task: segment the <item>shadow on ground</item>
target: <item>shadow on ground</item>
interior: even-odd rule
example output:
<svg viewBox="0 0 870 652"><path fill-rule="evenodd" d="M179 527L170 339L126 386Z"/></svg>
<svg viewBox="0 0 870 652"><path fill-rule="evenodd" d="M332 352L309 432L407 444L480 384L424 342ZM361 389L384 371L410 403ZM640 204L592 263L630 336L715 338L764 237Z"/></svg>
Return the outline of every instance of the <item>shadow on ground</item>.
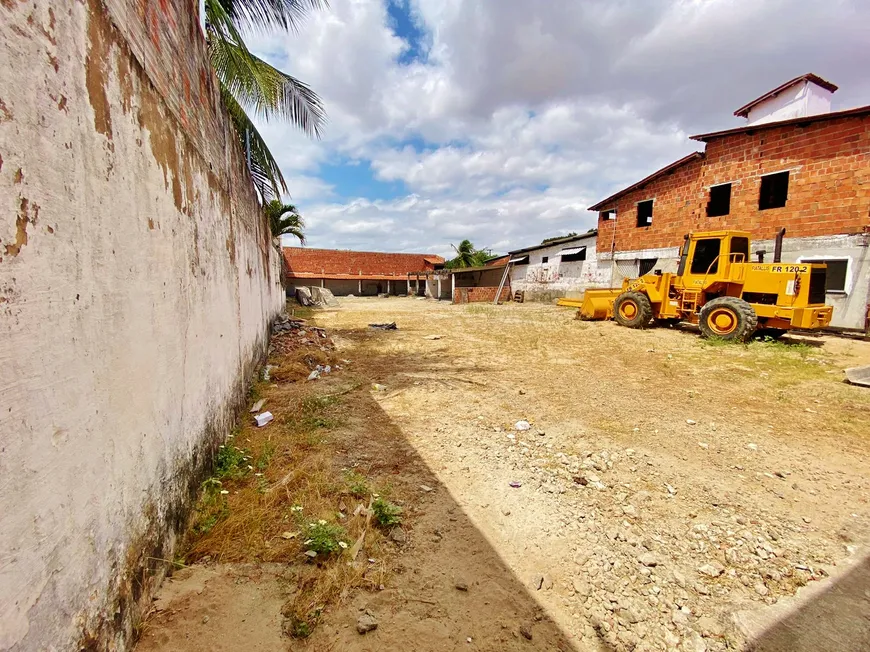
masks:
<svg viewBox="0 0 870 652"><path fill-rule="evenodd" d="M353 369L365 379L362 387L348 400L347 427L336 464L341 468L354 466L365 475L387 478L395 496L403 501L407 515L404 544L397 544L389 581L383 591L356 593L340 606L331 609L312 637L304 643L294 643L291 649L324 651L405 650L433 651L450 650L612 650L595 637L584 642L563 631L538 602L531 587L534 578L518 578L438 479L439 469L430 469L390 417L383 411L371 389L372 383L384 383L386 397L415 384L437 382L449 385L471 382L462 375L473 370L454 366L445 371L443 358L370 353L364 342L371 338L389 338L391 334L362 331L335 331L335 336L355 342ZM367 610L378 620L378 629L362 636L355 631L356 620Z"/></svg>
<svg viewBox="0 0 870 652"><path fill-rule="evenodd" d="M795 599L762 612L743 612L736 617L749 638L746 649L756 652L817 652L821 651L856 652L870 650L870 556L866 556L861 562L849 567L840 574L815 587L808 587Z"/></svg>
<svg viewBox="0 0 870 652"><path fill-rule="evenodd" d="M471 371L421 356L373 354L364 342L370 338L390 338L390 333L338 330L334 335L355 342L350 369L299 388L327 395L349 385L358 387L342 396L343 425L329 435L337 477L350 468L389 487L391 498L403 504L405 519L400 535L390 536L387 580L377 591L351 590L336 604L327 605L321 620L308 639L294 639L282 634L281 604L293 599L295 571L306 563L303 558L288 564L197 564L168 580L157 600L160 609L147 621L138 651L169 650L176 652L250 650L295 650L357 652L391 650L439 651L460 650L557 650L561 651L612 650L583 620L571 624L572 632L564 631L542 607L535 593L558 590L544 581L542 586L533 578L519 578L438 479L439 469L430 469L378 402L372 383L385 383L385 396L416 383L466 383L462 374ZM358 618L367 612L377 620L377 628L361 636L356 629ZM358 558L367 563L370 552L363 548ZM277 418L286 406L273 405ZM381 560L371 560L374 569Z"/></svg>

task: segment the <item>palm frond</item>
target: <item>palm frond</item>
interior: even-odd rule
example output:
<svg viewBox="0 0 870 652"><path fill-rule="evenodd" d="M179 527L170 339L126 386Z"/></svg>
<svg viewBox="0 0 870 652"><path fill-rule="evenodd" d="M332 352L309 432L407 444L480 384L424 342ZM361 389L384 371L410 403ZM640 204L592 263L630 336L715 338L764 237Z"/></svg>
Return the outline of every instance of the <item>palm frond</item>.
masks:
<svg viewBox="0 0 870 652"><path fill-rule="evenodd" d="M212 64L219 78L244 108L267 120L273 117L287 120L299 127L309 136L320 137L326 120L325 110L321 100L307 84L281 71L248 52L244 46L223 38L215 38L210 44L210 55Z"/></svg>
<svg viewBox="0 0 870 652"><path fill-rule="evenodd" d="M251 172L254 184L261 196L263 203L280 196L282 192L287 193L286 182L278 164L261 135L242 107L225 85L221 83L220 88L222 97L228 112L235 126L243 149L246 144L246 133L250 144L251 162Z"/></svg>
<svg viewBox="0 0 870 652"><path fill-rule="evenodd" d="M225 11L239 26L257 28L265 30L279 28L297 30L302 20L310 11L329 7L328 0L216 0L221 3Z"/></svg>

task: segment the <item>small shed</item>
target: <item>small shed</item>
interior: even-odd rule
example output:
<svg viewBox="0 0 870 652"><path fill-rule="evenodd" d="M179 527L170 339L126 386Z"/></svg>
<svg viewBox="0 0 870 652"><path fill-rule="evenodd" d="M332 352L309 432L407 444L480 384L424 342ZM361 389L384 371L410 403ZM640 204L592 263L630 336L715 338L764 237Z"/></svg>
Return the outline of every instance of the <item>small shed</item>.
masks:
<svg viewBox="0 0 870 652"><path fill-rule="evenodd" d="M500 264L488 265L478 267L458 268L446 270L450 277L452 294L454 303L493 302L495 298L505 272L506 262ZM511 296L511 288L508 280L506 281L498 301L508 301Z"/></svg>

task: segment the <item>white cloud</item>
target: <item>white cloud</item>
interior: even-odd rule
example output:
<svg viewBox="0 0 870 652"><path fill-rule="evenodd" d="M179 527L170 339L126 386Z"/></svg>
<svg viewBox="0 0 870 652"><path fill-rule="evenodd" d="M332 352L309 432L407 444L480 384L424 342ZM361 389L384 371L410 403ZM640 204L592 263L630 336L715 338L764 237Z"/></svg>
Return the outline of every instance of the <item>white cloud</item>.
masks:
<svg viewBox="0 0 870 652"><path fill-rule="evenodd" d="M450 253L449 243L469 236L478 246L519 247L562 232L587 230L596 223L586 206L698 147L687 134L740 124L729 114L749 99L795 75L813 71L841 85L835 99L841 108L870 103L870 82L861 68L867 51L862 26L870 22L870 5L854 0L797 3L781 0L649 0L641 2L554 0L535 3L517 0L410 0L414 19L426 32L427 61L399 66L397 58L408 46L392 32L384 3L378 0L331 0L331 9L311 16L298 34L258 37L253 47L277 65L309 83L325 100L330 119L323 142L312 143L286 125L268 124L262 129L290 182L293 198L307 219L310 245ZM347 159L368 162L380 181L405 184L408 195L389 200L350 196L340 183L317 178L322 165Z"/></svg>

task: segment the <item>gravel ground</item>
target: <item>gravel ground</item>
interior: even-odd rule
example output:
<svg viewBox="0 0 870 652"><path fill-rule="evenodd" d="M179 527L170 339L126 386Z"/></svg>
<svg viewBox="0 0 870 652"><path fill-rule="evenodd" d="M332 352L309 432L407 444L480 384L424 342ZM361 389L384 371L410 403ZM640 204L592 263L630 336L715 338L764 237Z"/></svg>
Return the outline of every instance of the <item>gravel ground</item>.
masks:
<svg viewBox="0 0 870 652"><path fill-rule="evenodd" d="M870 523L867 501L870 391L842 383L842 368L870 363L870 343L839 338L793 338L780 345L710 346L691 331L665 329L634 332L609 323L576 322L571 311L540 305L453 306L422 299L344 299L340 308L318 313L317 323L334 331L343 354L366 366L373 380L387 387L375 399L467 517L577 649L648 650L721 650L742 645L746 632L735 626L735 612L754 612L793 596L803 585L818 582L860 554ZM368 323L397 321L398 332L360 332Z"/></svg>
<svg viewBox="0 0 870 652"><path fill-rule="evenodd" d="M831 337L787 338L782 344L718 345L703 342L691 329L631 330L609 323L578 322L570 310L545 305L459 306L411 298L347 299L337 308L317 311L311 321L329 330L342 363L331 373L310 383L295 351L282 351L270 405L278 420L290 419L307 393L340 396L340 417L313 450L339 480L349 468L381 487L403 508L403 523L366 546L357 563L379 569L372 590L346 590L326 605L309 639L288 638L282 615L303 584L344 560L320 569L307 558L262 563L288 543L277 536L247 534L254 564L195 564L166 583L143 635L139 650L303 650L307 652L526 650L598 651L746 649L789 652L870 650L870 563L864 551L870 529L868 505L870 390L844 384L842 369L870 363L870 342ZM275 443L294 454L298 446L277 431ZM370 330L369 323L397 322L398 330ZM300 472L316 458L302 456Z"/></svg>

